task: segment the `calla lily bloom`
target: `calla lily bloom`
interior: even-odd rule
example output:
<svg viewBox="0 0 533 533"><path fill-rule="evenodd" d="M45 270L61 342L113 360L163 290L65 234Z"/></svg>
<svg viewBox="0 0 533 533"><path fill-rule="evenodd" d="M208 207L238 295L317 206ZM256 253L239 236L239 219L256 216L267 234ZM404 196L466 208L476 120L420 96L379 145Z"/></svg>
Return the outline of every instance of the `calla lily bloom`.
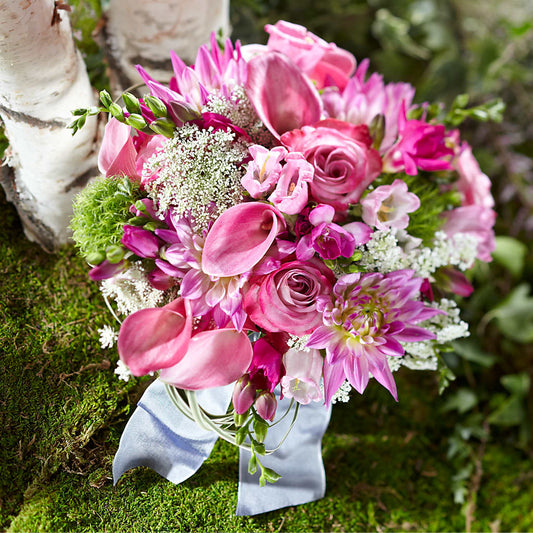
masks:
<svg viewBox="0 0 533 533"><path fill-rule="evenodd" d="M248 64L248 76L246 84L246 92L259 117L272 134L278 139L283 133L316 123L321 117L322 105L318 92L309 79L304 76L302 72L289 58L278 52L268 52L252 58Z"/></svg>
<svg viewBox="0 0 533 533"><path fill-rule="evenodd" d="M175 365L185 356L190 343L192 331L192 315L189 300L179 298L160 308L142 309L128 316L121 325L118 341L118 350L120 358L129 368L132 374L136 376L144 375L157 370Z"/></svg>
<svg viewBox="0 0 533 533"><path fill-rule="evenodd" d="M223 386L232 383L245 373L252 359L252 345L245 331L239 332L233 329L207 330L196 334L191 339L185 356L175 365L161 370L159 377L163 381L182 389L193 390Z"/></svg>
<svg viewBox="0 0 533 533"><path fill-rule="evenodd" d="M270 205L258 202L237 204L225 211L215 222L206 237L202 257L201 267L203 272L212 276L224 277L235 276L251 270L266 254L279 232L285 228L285 222L280 212Z"/></svg>

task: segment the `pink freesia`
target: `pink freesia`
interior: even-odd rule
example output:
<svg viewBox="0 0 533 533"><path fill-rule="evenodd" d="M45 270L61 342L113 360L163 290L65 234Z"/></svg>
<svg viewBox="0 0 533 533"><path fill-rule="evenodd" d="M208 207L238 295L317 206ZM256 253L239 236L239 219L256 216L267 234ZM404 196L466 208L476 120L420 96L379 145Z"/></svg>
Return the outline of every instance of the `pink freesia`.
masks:
<svg viewBox="0 0 533 533"><path fill-rule="evenodd" d="M420 207L420 199L413 193L408 192L407 183L397 178L391 185L383 185L378 187L367 195L360 201L362 208L362 217L365 223L380 230L385 230L389 228L403 229L408 227L409 219L408 213L415 211Z"/></svg>
<svg viewBox="0 0 533 533"><path fill-rule="evenodd" d="M270 205L258 202L250 202L236 205L225 211L214 223L206 237L202 257L201 267L203 272L211 276L225 277L238 275L248 271L264 257L279 232L285 228L285 222L280 212Z"/></svg>
<svg viewBox="0 0 533 533"><path fill-rule="evenodd" d="M299 260L304 261L310 259L316 251L323 259L332 260L342 257L352 257L356 247L369 242L372 231L365 223L353 222L342 227L332 221L336 212L332 206L325 204L318 204L309 214L309 222L314 226L311 231L300 238L296 247L296 255Z"/></svg>
<svg viewBox="0 0 533 533"><path fill-rule="evenodd" d="M222 386L232 383L244 374L252 359L252 346L246 332L238 332L232 329L218 329L199 332L191 338L186 354L174 365L161 370L159 378L163 381L185 390L197 390Z"/></svg>
<svg viewBox="0 0 533 533"><path fill-rule="evenodd" d="M493 228L496 216L496 214L492 209L477 205L470 205L453 209L444 213L445 223L442 229L448 236L452 237L458 233L463 233L475 237L477 241L477 258L488 263L492 260L491 254L495 247L495 240Z"/></svg>
<svg viewBox="0 0 533 533"><path fill-rule="evenodd" d="M313 401L319 401L322 397L322 393L320 387L320 383L322 376L323 359L318 350L312 349L305 351L301 351L294 349L290 349L283 355L283 363L286 374L281 380L281 387L283 395L288 398L293 398L300 403L305 405Z"/></svg>
<svg viewBox="0 0 533 533"><path fill-rule="evenodd" d="M232 402L234 409L237 414L245 414L254 402L256 394L256 387L251 383L249 374L244 374L235 384L235 385L232 397Z"/></svg>
<svg viewBox="0 0 533 533"><path fill-rule="evenodd" d="M246 92L259 117L271 133L278 139L285 132L315 123L321 118L321 103L318 92L309 80L293 62L285 56L277 52L268 52L252 58L248 64L248 75L246 85Z"/></svg>
<svg viewBox="0 0 533 533"><path fill-rule="evenodd" d="M273 392L275 388L279 383L282 373L282 368L281 364L282 356L280 349L272 344L267 337L262 337L255 342L253 348L253 358L248 372L256 389L266 390ZM287 349L285 346L283 351Z"/></svg>
<svg viewBox="0 0 533 533"><path fill-rule="evenodd" d="M492 208L494 205L494 199L491 194L491 182L488 176L482 172L477 161L473 155L472 148L465 141L461 146L459 154L454 162L454 166L458 173L459 179L457 182L457 187L462 196L462 206L477 205L487 208Z"/></svg>
<svg viewBox="0 0 533 533"><path fill-rule="evenodd" d="M142 309L128 316L121 325L118 341L118 350L120 358L129 368L133 375L139 376L174 365L180 361L185 355L189 346L192 332L192 317L190 305L186 299L179 298L160 308Z"/></svg>
<svg viewBox="0 0 533 533"><path fill-rule="evenodd" d="M286 163L282 168L275 190L269 197L269 201L272 203L283 213L291 215L297 214L304 208L308 201L308 184L312 182L314 171L312 165L306 161L302 154L296 153L291 153L285 157Z"/></svg>
<svg viewBox="0 0 533 533"><path fill-rule="evenodd" d="M131 135L131 127L120 122L116 118L111 118L105 127L104 135L98 157L98 167L101 173L108 177L123 174L131 178L139 178L136 169L136 159L137 153Z"/></svg>
<svg viewBox="0 0 533 533"><path fill-rule="evenodd" d="M291 151L302 153L308 162L312 164L315 172L313 180L310 186L312 198L317 202L331 205L337 210L342 211L346 210L350 204L355 204L368 186L380 173L382 164L381 159L377 151L370 147L371 140L366 125L356 126L336 120L330 120L318 122L315 126L305 126L301 129L294 130L284 134L281 138L281 142Z"/></svg>
<svg viewBox="0 0 533 533"><path fill-rule="evenodd" d="M319 296L329 295L334 279L333 273L320 260L310 260L305 262L295 261L282 264L278 270L251 282L251 287L245 298L245 309L252 321L269 332L285 331L295 335L309 334L321 324L321 317L317 309L317 300Z"/></svg>
<svg viewBox="0 0 533 533"><path fill-rule="evenodd" d="M344 88L350 76L354 71L356 63L354 56L349 52L338 47L333 43L328 43L312 33L302 26L284 21L279 21L274 25L266 24L265 29L270 36L267 45L268 50L275 50L285 54L307 75L316 83L319 89L332 84Z"/></svg>
<svg viewBox="0 0 533 533"><path fill-rule="evenodd" d="M248 163L247 171L241 181L242 186L248 191L253 198L261 198L274 188L279 178L282 169L281 162L287 153L287 150L283 147L276 147L270 150L260 145L254 145L249 148L249 152L253 159Z"/></svg>

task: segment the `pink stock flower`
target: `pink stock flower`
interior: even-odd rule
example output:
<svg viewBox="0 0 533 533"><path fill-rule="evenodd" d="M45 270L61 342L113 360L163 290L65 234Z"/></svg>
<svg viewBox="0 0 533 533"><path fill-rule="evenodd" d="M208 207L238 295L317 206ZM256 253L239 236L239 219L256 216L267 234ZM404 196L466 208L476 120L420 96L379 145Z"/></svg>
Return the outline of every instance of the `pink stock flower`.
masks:
<svg viewBox="0 0 533 533"><path fill-rule="evenodd" d="M312 226L309 232L301 237L296 247L296 255L299 260L304 261L310 259L316 251L324 259L333 260L339 257L352 257L356 247L369 242L372 231L366 224L358 222L349 223L342 227L332 221L336 212L332 206L325 204L320 204L309 213L309 222Z"/></svg>
<svg viewBox="0 0 533 533"><path fill-rule="evenodd" d="M282 135L281 141L290 151L302 153L308 162L314 166L314 178L310 185L312 199L318 202L331 205L338 211L345 211L350 204L356 204L363 192L379 174L381 170L381 159L377 151L370 147L371 140L368 134L368 128L364 125L356 126L337 120L330 119L316 123L314 126L305 126L301 129L293 130Z"/></svg>
<svg viewBox="0 0 533 533"><path fill-rule="evenodd" d="M432 172L452 169L451 160L453 156L453 149L446 146L446 131L443 125L429 124L420 120L407 120L405 107L403 104L399 117L399 139L384 156L384 171L389 172L397 172L403 170L409 175L417 175L419 169Z"/></svg>
<svg viewBox="0 0 533 533"><path fill-rule="evenodd" d="M260 145L253 145L248 149L252 158L248 165L247 170L241 181L242 186L248 191L253 198L261 198L274 189L279 178L282 168L280 161L287 155L287 150L283 147L276 147L270 150Z"/></svg>
<svg viewBox="0 0 533 533"><path fill-rule="evenodd" d="M292 61L282 54L277 52L268 52L252 58L248 64L248 73L246 85L246 93L259 117L270 132L278 139L284 133L307 125L316 123L320 119L322 110L320 98L317 90L310 81Z"/></svg>
<svg viewBox="0 0 533 533"><path fill-rule="evenodd" d="M288 398L293 398L300 403L305 405L313 401L318 401L322 399L322 393L320 387L320 383L322 375L323 359L318 350L314 349L306 351L301 351L294 349L290 349L283 355L283 363L286 374L281 379L281 386L282 394Z"/></svg>
<svg viewBox="0 0 533 533"><path fill-rule="evenodd" d="M410 107L416 90L408 83L394 83L384 84L382 76L376 73L371 74L365 82L365 78L369 64L369 59L364 59L359 65L354 75L349 81L344 90L340 91L334 87L326 88L321 96L327 116L356 124L365 124L369 126L374 118L378 115L383 115L385 122L384 136L379 149L382 153L392 146L398 135L398 118L402 105L407 109Z"/></svg>
<svg viewBox="0 0 533 533"><path fill-rule="evenodd" d="M282 52L287 56L307 75L316 83L319 89L329 85L336 85L343 89L356 66L355 57L349 52L338 47L333 43L328 43L312 33L302 26L279 20L275 25L266 24L265 29L269 36L267 44L267 49Z"/></svg>
<svg viewBox="0 0 533 533"><path fill-rule="evenodd" d="M408 213L415 211L420 207L420 199L413 193L408 192L407 183L397 178L391 185L383 185L378 187L366 196L360 201L362 208L362 218L368 225L373 226L380 230L385 230L389 228L403 229L407 227L409 223L409 218Z"/></svg>
<svg viewBox="0 0 533 533"><path fill-rule="evenodd" d="M459 175L459 179L456 184L458 189L462 196L462 206L477 205L487 208L494 207L494 200L490 192L491 184L489 177L482 172L477 161L472 153L472 148L465 142L460 146L460 151L454 162L454 166Z"/></svg>
<svg viewBox="0 0 533 533"><path fill-rule="evenodd" d="M235 276L251 270L265 255L273 243L278 233L285 228L285 222L280 212L270 205L258 202L251 202L236 205L223 212L212 226L205 240L201 266L203 272L211 276L224 277Z"/></svg>
<svg viewBox="0 0 533 533"><path fill-rule="evenodd" d="M477 241L477 258L488 263L492 260L491 254L495 247L495 238L493 228L496 216L496 214L492 209L477 205L470 205L453 209L444 213L445 222L442 229L447 235L451 237L459 233L473 236Z"/></svg>
<svg viewBox="0 0 533 533"><path fill-rule="evenodd" d="M278 270L251 282L251 286L245 297L245 309L254 323L270 332L284 331L296 335L302 335L310 333L321 324L321 315L317 310L316 303L319 296L328 295L331 290L334 278L333 273L319 260L311 260L307 262L294 261L283 264Z"/></svg>
<svg viewBox="0 0 533 533"><path fill-rule="evenodd" d="M101 173L108 177L110 177L122 174L134 179L138 179L138 175L136 171L136 161L137 153L131 135L131 127L120 122L116 118L111 118L105 127L104 135L98 157L98 167Z"/></svg>
<svg viewBox="0 0 533 533"><path fill-rule="evenodd" d="M291 153L285 157L286 163L283 167L274 191L269 197L269 201L275 205L281 212L291 215L298 214L306 205L308 201L308 187L313 179L314 170L312 165L306 161L302 154L296 153Z"/></svg>
<svg viewBox="0 0 533 533"><path fill-rule="evenodd" d="M364 274L358 273L341 276L334 287L332 295L318 297L318 308L323 314L323 324L313 332L307 344L309 348L326 349L326 357L323 368L326 405L330 403L333 395L346 378L360 394L364 391L368 383L370 374L397 398L396 386L387 361L387 356L402 356L405 350L399 342L412 342L435 338L433 334L415 324L441 312L427 307L418 298L423 279L413 277L413 271L403 270L387 274L373 273Z"/></svg>

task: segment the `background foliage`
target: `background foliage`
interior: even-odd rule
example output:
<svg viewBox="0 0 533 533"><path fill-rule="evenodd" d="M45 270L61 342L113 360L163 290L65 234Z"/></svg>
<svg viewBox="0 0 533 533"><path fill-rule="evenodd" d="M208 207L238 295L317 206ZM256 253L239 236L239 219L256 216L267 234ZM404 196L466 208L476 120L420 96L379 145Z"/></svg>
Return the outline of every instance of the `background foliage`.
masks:
<svg viewBox="0 0 533 533"><path fill-rule="evenodd" d="M466 121L461 127L486 173L491 177L499 216L497 222L498 246L491 265L479 265L471 275L477 291L461 303L464 319L471 323L471 338L455 345L440 376L403 369L399 374L399 405L377 387L370 387L364 397L354 396L349 404L337 407L323 445L328 487L326 499L307 505L249 518L233 517L237 486L237 454L228 444L218 443L213 454L197 475L178 487L142 468L128 473L115 488L110 481L110 466L123 426L147 382L122 383L112 375L117 353L99 349L96 329L110 320L95 285L88 280L86 267L70 247L52 257L24 240L16 214L1 195L0 256L0 352L2 356L0 402L0 526L15 531L86 531L233 530L237 531L470 530L533 530L533 457L531 443L533 352L533 249L533 98L533 7L528 0L476 2L472 0L345 0L286 2L279 0L232 0L233 36L245 42L266 42L262 27L281 18L304 25L317 34L353 52L359 60L369 56L372 69L383 73L387 81L408 81L417 87L417 101L441 101L449 107L458 93L469 93L472 106L500 97L507 106L502 123ZM97 34L101 13L99 0L72 0L75 37L85 57L93 84L99 89L106 87L106 69ZM451 383L439 397L439 384Z"/></svg>

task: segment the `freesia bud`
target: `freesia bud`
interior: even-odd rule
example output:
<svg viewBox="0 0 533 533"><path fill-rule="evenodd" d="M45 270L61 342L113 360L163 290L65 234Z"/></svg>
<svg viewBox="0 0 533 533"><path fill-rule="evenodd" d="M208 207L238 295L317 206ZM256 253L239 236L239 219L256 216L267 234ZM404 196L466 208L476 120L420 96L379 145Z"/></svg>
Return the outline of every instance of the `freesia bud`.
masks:
<svg viewBox="0 0 533 533"><path fill-rule="evenodd" d="M265 420L270 420L272 421L275 415L277 406L277 402L275 397L272 393L264 391L260 393L254 404L258 415Z"/></svg>
<svg viewBox="0 0 533 533"><path fill-rule="evenodd" d="M141 115L141 110L139 100L132 94L128 92L124 92L122 95L122 98L127 109L129 113Z"/></svg>
<svg viewBox="0 0 533 533"><path fill-rule="evenodd" d="M256 395L256 389L250 381L249 375L245 374L237 381L234 388L232 400L235 411L239 416L246 413L253 403Z"/></svg>

